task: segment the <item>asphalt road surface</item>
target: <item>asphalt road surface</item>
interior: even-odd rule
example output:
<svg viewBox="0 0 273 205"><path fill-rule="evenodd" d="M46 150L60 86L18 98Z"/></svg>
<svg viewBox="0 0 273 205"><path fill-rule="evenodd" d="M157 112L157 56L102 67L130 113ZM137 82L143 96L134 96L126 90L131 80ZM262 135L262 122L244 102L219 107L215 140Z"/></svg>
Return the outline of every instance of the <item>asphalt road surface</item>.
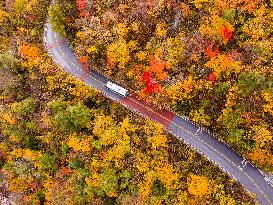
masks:
<svg viewBox="0 0 273 205"><path fill-rule="evenodd" d="M130 109L135 111L143 116L148 117L157 122L163 124L168 131L176 136L215 163L224 171L230 175L234 179L241 183L251 194L255 194L257 202L264 205L273 204L273 187L266 181L264 177L257 168L253 166L231 148L227 145L219 141L212 135L190 122L187 118L179 116L168 110L161 110L146 104L138 99L131 93L125 98L107 89L105 85L108 79L90 68L87 72L78 62L76 57L71 50L64 37L59 37L51 28L49 24L45 25L44 39L45 47L54 61L59 67L75 77L76 78L82 80L87 85L99 91L106 96Z"/></svg>

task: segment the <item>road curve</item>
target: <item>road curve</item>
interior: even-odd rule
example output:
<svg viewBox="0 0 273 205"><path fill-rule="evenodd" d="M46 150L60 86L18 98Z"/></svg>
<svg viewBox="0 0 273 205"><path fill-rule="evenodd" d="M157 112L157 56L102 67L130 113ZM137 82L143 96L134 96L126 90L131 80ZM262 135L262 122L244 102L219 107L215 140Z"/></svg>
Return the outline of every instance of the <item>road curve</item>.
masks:
<svg viewBox="0 0 273 205"><path fill-rule="evenodd" d="M76 57L70 48L65 38L57 35L47 22L45 26L44 35L44 43L47 51L57 65L64 70L87 85L99 91L107 97L123 105L129 109L136 111L141 115L150 118L155 121L164 125L167 131L173 134L194 148L198 152L206 156L210 160L217 164L221 169L227 173L233 178L242 184L251 194L255 194L257 202L263 205L273 205L273 187L265 180L263 176L257 168L253 166L231 148L227 145L219 141L212 135L206 131L190 122L187 118L179 116L168 110L161 110L146 104L136 98L133 94L129 94L129 97L125 98L105 88L105 85L108 79L90 68L89 71L84 70L78 62Z"/></svg>

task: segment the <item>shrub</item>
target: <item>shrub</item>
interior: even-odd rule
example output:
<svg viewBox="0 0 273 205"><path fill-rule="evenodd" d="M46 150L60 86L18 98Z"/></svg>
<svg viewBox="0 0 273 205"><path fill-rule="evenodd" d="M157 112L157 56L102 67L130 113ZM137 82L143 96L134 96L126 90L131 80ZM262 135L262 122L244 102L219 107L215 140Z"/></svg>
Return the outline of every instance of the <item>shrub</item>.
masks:
<svg viewBox="0 0 273 205"><path fill-rule="evenodd" d="M86 106L81 103L77 104L73 106L69 106L65 111L60 111L55 114L53 118L53 121L56 127L61 131L65 133L67 133L80 130L81 129L87 127L88 123L92 120L91 119L90 109Z"/></svg>
<svg viewBox="0 0 273 205"><path fill-rule="evenodd" d="M238 77L238 85L242 92L242 95L247 96L251 94L254 90L263 86L265 81L265 77L263 76L259 73L255 71L256 72L245 72L241 73Z"/></svg>
<svg viewBox="0 0 273 205"><path fill-rule="evenodd" d="M53 156L49 154L46 153L42 155L39 160L41 165L41 169L45 171L49 171L49 170L53 169L53 167L55 160L54 156Z"/></svg>
<svg viewBox="0 0 273 205"><path fill-rule="evenodd" d="M14 103L12 105L12 111L16 113L20 113L21 115L25 116L32 113L33 111L34 113L35 107L34 103L32 99L33 98L27 98L21 101L22 102Z"/></svg>

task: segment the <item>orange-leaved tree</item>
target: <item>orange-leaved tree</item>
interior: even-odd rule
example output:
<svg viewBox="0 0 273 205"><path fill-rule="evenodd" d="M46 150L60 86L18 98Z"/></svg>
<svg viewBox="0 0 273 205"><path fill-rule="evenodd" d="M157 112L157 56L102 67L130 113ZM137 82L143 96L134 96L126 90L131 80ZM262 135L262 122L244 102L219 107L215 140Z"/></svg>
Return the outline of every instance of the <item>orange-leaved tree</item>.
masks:
<svg viewBox="0 0 273 205"><path fill-rule="evenodd" d="M162 80L166 78L167 76L167 74L163 71L165 67L165 62L159 59L157 60L154 59L154 57L151 57L149 61L150 65L151 66L146 67L145 71L148 72L153 73L158 80Z"/></svg>
<svg viewBox="0 0 273 205"><path fill-rule="evenodd" d="M20 45L19 49L18 49L21 56L27 58L29 62L30 61L32 62L39 58L40 53L40 49L37 46L28 44L25 44L21 46Z"/></svg>

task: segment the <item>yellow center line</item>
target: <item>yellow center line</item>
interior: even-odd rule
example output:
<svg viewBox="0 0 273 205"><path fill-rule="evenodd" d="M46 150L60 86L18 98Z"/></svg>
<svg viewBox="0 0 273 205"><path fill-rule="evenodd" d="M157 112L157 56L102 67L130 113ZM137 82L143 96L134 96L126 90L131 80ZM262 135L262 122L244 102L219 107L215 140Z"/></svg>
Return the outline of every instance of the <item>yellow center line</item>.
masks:
<svg viewBox="0 0 273 205"><path fill-rule="evenodd" d="M156 112L150 108L140 103L129 97L128 98L128 99L134 102L147 110L148 110L155 114L171 123L177 127L195 138L213 150L224 158L234 166L237 168L237 165L228 158L221 153L210 145L205 142L192 133L187 130L174 122L173 122L160 114ZM260 188L255 182L247 173L242 170L238 169L247 176L250 180L258 189L263 195L269 203L270 204L271 204L269 199L267 196ZM97 79L87 73L86 73L89 77L98 82L102 84L104 84L104 83ZM71 61L69 61L74 67L80 71L84 71L76 65ZM59 51L64 57L65 55L61 49L60 48L58 42L56 44ZM55 38L57 39L58 37L54 31ZM106 95L108 96L107 93Z"/></svg>
<svg viewBox="0 0 273 205"><path fill-rule="evenodd" d="M104 84L104 83L98 80L90 75L82 69L75 64L70 60L70 62L69 60L70 64L74 66L75 68L84 73L91 78L96 81L100 83ZM56 41L56 44L60 53L64 56L66 56L62 50L60 49L58 41ZM57 38L59 37L55 34L57 33L54 33L55 38Z"/></svg>

